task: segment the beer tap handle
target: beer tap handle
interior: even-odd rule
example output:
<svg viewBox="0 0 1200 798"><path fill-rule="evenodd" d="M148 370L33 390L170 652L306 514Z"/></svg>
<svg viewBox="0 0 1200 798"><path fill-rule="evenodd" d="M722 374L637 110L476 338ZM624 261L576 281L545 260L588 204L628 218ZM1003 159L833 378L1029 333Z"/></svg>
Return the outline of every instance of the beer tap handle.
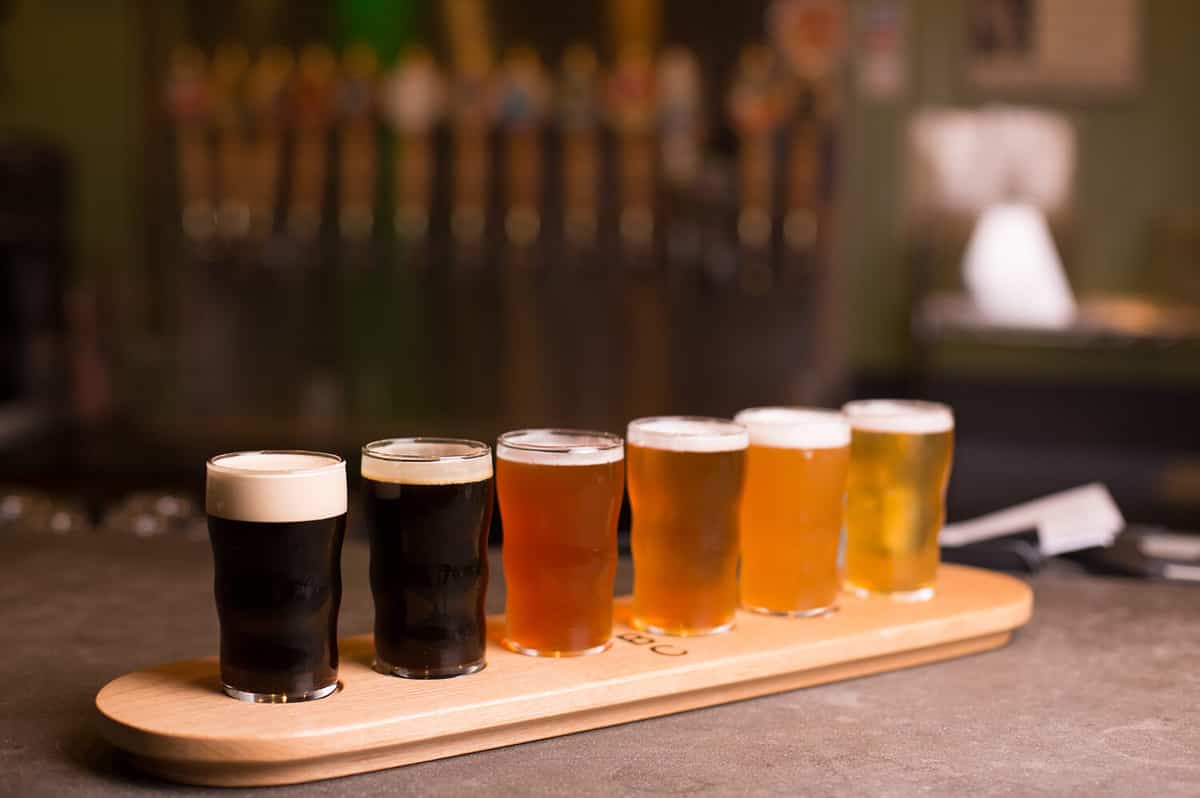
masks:
<svg viewBox="0 0 1200 798"><path fill-rule="evenodd" d="M774 147L776 134L786 111L786 100L774 56L768 47L756 44L744 48L728 98L728 114L738 137L738 198L737 237L742 253L739 281L745 293L760 294L770 290L773 278L769 255L773 229L773 209L775 162Z"/></svg>
<svg viewBox="0 0 1200 798"><path fill-rule="evenodd" d="M222 238L236 241L246 236L250 229L247 170L249 146L248 137L248 118L245 100L245 85L249 62L249 56L244 45L228 43L217 47L212 62L211 81L217 137L217 168L220 200L217 215L217 229Z"/></svg>
<svg viewBox="0 0 1200 798"><path fill-rule="evenodd" d="M792 262L811 261L818 248L827 211L824 185L830 184L824 171L830 167L825 151L826 121L838 116L839 88L848 42L848 8L845 2L812 3L807 0L773 0L767 9L766 24L768 36L780 56L796 97L791 127L785 143L786 163L784 195L783 238L787 259Z"/></svg>
<svg viewBox="0 0 1200 798"><path fill-rule="evenodd" d="M472 264L478 262L487 228L487 213L491 175L490 136L494 106L492 73L494 54L492 28L485 0L447 0L441 6L454 69L450 110L452 133L452 167L451 232L462 260Z"/></svg>
<svg viewBox="0 0 1200 798"><path fill-rule="evenodd" d="M282 141L287 119L286 115L287 91L293 70L293 58L288 50L279 46L268 46L262 51L248 77L247 97L254 133L249 169L249 205L251 234L260 239L268 237L273 230L278 201L283 152Z"/></svg>
<svg viewBox="0 0 1200 798"><path fill-rule="evenodd" d="M575 248L590 248L595 242L598 228L599 186L599 74L597 57L593 49L585 44L573 44L565 51L562 62L558 96L558 122L562 136L562 181L563 233L568 246Z"/></svg>
<svg viewBox="0 0 1200 798"><path fill-rule="evenodd" d="M489 138L495 104L493 97L495 90L488 65L481 50L473 57L465 59L454 79L451 115L452 122L453 174L451 231L466 260L473 260L479 255L486 231L489 188L491 181L491 164Z"/></svg>
<svg viewBox="0 0 1200 798"><path fill-rule="evenodd" d="M314 44L305 47L300 56L296 77L292 85L291 111L295 137L292 167L292 185L287 220L289 234L302 242L312 241L320 230L323 200L326 184L328 135L334 108L334 79L337 61L325 45Z"/></svg>
<svg viewBox="0 0 1200 798"><path fill-rule="evenodd" d="M795 120L789 135L787 158L786 208L783 223L783 239L790 257L794 259L807 259L815 250L820 230L821 178L821 129L819 123L810 117Z"/></svg>
<svg viewBox="0 0 1200 798"><path fill-rule="evenodd" d="M343 56L342 73L337 99L341 126L338 154L338 229L344 242L361 242L371 237L375 212L375 191L378 163L378 147L376 131L376 80L378 72L378 60L374 51L366 44L356 44L349 47Z"/></svg>
<svg viewBox="0 0 1200 798"><path fill-rule="evenodd" d="M656 165L654 131L656 100L655 74L648 52L637 47L621 54L607 82L607 100L609 117L617 138L619 225L619 233L627 255L646 257L652 248L655 235L655 181Z"/></svg>
<svg viewBox="0 0 1200 798"><path fill-rule="evenodd" d="M497 93L495 114L505 133L505 232L508 243L514 247L523 248L530 246L538 239L541 230L542 174L543 154L541 136L543 122L550 105L551 85L538 56L532 49L521 47L509 52L504 62Z"/></svg>
<svg viewBox="0 0 1200 798"><path fill-rule="evenodd" d="M673 47L665 50L658 62L657 71L659 129L661 137L661 158L664 180L669 186L685 189L695 183L700 171L705 134L703 88L700 67L694 55L684 47Z"/></svg>
<svg viewBox="0 0 1200 798"><path fill-rule="evenodd" d="M699 258L702 233L699 224L695 194L702 164L705 133L703 91L700 67L694 55L684 47L672 47L664 51L658 62L657 81L659 98L658 119L660 146L660 159L666 192L665 251L669 268L674 270L685 267Z"/></svg>
<svg viewBox="0 0 1200 798"><path fill-rule="evenodd" d="M191 46L184 46L172 51L165 91L166 109L174 127L176 167L181 215L181 227L187 240L194 243L202 242L211 237L215 226L213 199L213 158L209 145L208 134L211 121L211 95L208 83L206 58L199 49Z"/></svg>
<svg viewBox="0 0 1200 798"><path fill-rule="evenodd" d="M430 53L425 48L415 47L404 53L381 87L381 109L394 137L393 175L394 211L394 228L398 239L411 246L423 247L427 244L435 165L432 137L434 127L443 116L446 102L446 84Z"/></svg>

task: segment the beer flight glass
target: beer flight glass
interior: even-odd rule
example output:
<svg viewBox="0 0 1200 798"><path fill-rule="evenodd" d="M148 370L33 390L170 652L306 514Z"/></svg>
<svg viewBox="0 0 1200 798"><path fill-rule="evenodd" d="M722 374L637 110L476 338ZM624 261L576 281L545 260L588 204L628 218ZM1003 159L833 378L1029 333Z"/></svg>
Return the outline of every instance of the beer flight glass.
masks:
<svg viewBox="0 0 1200 798"><path fill-rule="evenodd" d="M749 436L740 519L741 549L740 595L742 608L761 613L799 616L818 615L832 607L841 587L838 563L850 452L850 428L844 415L838 411L775 407L744 410L734 420L747 428Z"/></svg>
<svg viewBox="0 0 1200 798"><path fill-rule="evenodd" d="M211 457L206 466L206 507L214 564L214 594L220 625L220 676L225 693L237 699L260 703L282 703L323 698L336 691L338 675L337 621L342 589L340 559L346 523L347 491L345 461L336 455L304 451L280 450L230 453Z"/></svg>
<svg viewBox="0 0 1200 798"><path fill-rule="evenodd" d="M370 541L370 582L374 603L375 670L408 678L442 678L477 672L485 667L486 626L485 603L488 580L487 540L494 500L491 447L477 441L442 438L399 438L374 441L363 446L361 463Z"/></svg>
<svg viewBox="0 0 1200 798"><path fill-rule="evenodd" d="M944 521L945 494L950 474L953 448L954 418L949 406L928 402L891 400L866 400L847 403L843 408L852 430L850 466L847 480L845 581L847 589L859 595L885 595L898 600L924 600L932 597L939 558L938 536Z"/></svg>
<svg viewBox="0 0 1200 798"><path fill-rule="evenodd" d="M535 429L506 432L498 439L496 450L496 482L504 533L502 552L507 593L504 646L523 655L557 657L601 653L611 644L613 621L613 590L617 560L617 522L624 489L624 452L621 438L607 433L573 430Z"/></svg>
<svg viewBox="0 0 1200 798"><path fill-rule="evenodd" d="M677 416L636 419L627 426L628 483L633 525L631 539L634 566L633 625L642 631L681 636L721 633L732 628L738 603L739 513L748 436L744 427L731 421L713 418Z"/></svg>
<svg viewBox="0 0 1200 798"><path fill-rule="evenodd" d="M628 469L634 568L633 627L650 633L683 636L721 633L733 627L737 608L788 616L818 615L832 606L839 590L916 601L933 596L955 424L950 407L925 401L869 400L848 403L840 412L799 408L752 408L734 420L680 416L641 418L628 424L626 440L600 431L533 429L507 432L497 440L495 465L488 444L449 438L391 438L362 447L362 470L370 539L370 582L375 608L375 668L382 673L411 678L439 678L477 672L486 666L487 540L494 498L498 498L504 526L503 560L507 586L505 647L524 655L558 657L599 653L611 645L618 517ZM341 596L340 558L347 520L346 464L338 455L296 450L262 450L216 455L206 463L206 506L214 563L214 591L221 631L220 672L224 692L242 701L284 703L328 697L338 685L337 619ZM845 528L844 585L837 563Z"/></svg>

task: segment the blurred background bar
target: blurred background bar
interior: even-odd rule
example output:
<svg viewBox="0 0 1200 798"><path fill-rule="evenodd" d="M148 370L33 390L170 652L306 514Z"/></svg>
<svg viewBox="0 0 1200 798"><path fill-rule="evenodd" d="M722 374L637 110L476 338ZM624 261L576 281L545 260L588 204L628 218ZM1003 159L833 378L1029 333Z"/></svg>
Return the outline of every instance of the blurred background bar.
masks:
<svg viewBox="0 0 1200 798"><path fill-rule="evenodd" d="M1200 4L1171 0L1102 0L1085 20L1052 0L759 0L736 4L663 1L165 0L158 2L9 0L0 6L0 477L13 517L58 518L63 530L99 528L128 516L153 535L199 496L203 458L221 450L299 446L354 455L361 442L396 435L455 435L490 440L508 428L552 425L620 431L631 417L675 412L727 416L744 407L777 404L837 405L851 396L906 395L951 403L957 416L958 446L948 514L956 520L1092 481L1105 482L1131 522L1200 529L1200 114L1193 79L1200 71Z"/></svg>

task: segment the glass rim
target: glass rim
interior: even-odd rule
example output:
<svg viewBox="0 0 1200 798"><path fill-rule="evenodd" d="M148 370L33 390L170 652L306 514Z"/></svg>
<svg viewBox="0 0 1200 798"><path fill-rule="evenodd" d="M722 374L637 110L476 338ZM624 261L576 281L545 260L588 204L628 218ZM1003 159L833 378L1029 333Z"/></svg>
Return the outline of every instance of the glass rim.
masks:
<svg viewBox="0 0 1200 798"><path fill-rule="evenodd" d="M344 458L334 453L300 449L260 449L258 450L242 450L222 453L209 457L206 461L206 467L231 474L275 476L288 475L308 475L345 466L346 462ZM306 456L325 459L331 461L325 464L302 468L260 469L241 469L221 464L219 460L250 455L275 455Z"/></svg>
<svg viewBox="0 0 1200 798"><path fill-rule="evenodd" d="M470 461L490 456L492 450L488 444L472 439L430 436L415 436L378 439L365 444L360 448L363 457L381 461L425 463ZM456 454L445 454L439 455L412 453L395 453L378 451L376 447L387 446L397 444L409 444L419 446L435 446L442 445L467 447L468 451Z"/></svg>
<svg viewBox="0 0 1200 798"><path fill-rule="evenodd" d="M553 428L526 428L503 432L497 439L497 449L501 446L520 451L554 455L584 454L609 451L623 446L625 440L620 436L609 432L581 429ZM603 445L594 443L577 445L562 443L522 443L511 440L517 436L539 434L569 438L587 438L604 441Z"/></svg>
<svg viewBox="0 0 1200 798"><path fill-rule="evenodd" d="M894 399L855 399L842 405L842 410L853 429L862 432L877 432L897 434L935 434L952 431L957 426L953 408L946 404L924 400Z"/></svg>
<svg viewBox="0 0 1200 798"><path fill-rule="evenodd" d="M850 445L852 424L847 414L835 409L813 407L776 405L747 408L735 414L734 420L747 428L751 445L778 448L806 450L845 448Z"/></svg>
<svg viewBox="0 0 1200 798"><path fill-rule="evenodd" d="M848 423L845 415L842 410L829 408L800 406L769 405L750 407L741 410L733 417L735 422L749 429L753 424L771 427L786 427L806 425L828 425ZM762 418L768 415L775 415L774 419ZM789 416L784 420L783 416Z"/></svg>
<svg viewBox="0 0 1200 798"><path fill-rule="evenodd" d="M859 399L848 401L841 406L841 411L847 415L851 415L856 411L866 410L868 405L885 406L891 406L897 409L895 413L881 413L877 415L897 415L907 412L945 412L953 416L953 409L950 405L935 401L915 399L872 398L868 399Z"/></svg>
<svg viewBox="0 0 1200 798"><path fill-rule="evenodd" d="M634 446L671 451L709 453L746 450L749 445L749 431L746 426L732 419L712 416L686 415L662 415L633 419L627 426L627 438Z"/></svg>
<svg viewBox="0 0 1200 798"><path fill-rule="evenodd" d="M687 415L664 415L642 417L629 421L628 428L643 427L651 423L664 422L681 422L709 424L720 428L706 431L684 432L654 431L654 434L678 438L732 436L744 435L747 427L733 419L711 416Z"/></svg>

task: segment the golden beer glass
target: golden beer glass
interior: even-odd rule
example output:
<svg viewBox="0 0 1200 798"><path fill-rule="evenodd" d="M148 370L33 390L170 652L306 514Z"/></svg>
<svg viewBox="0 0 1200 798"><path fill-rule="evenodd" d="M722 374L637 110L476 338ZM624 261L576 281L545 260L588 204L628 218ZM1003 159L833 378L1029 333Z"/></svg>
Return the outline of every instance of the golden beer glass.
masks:
<svg viewBox="0 0 1200 798"><path fill-rule="evenodd" d="M523 655L556 657L592 654L605 650L611 643L613 620L613 590L617 558L617 524L624 488L624 451L621 437L600 432L542 429L507 432L497 440L496 484L504 533L502 554L507 591L505 646Z"/></svg>
<svg viewBox="0 0 1200 798"><path fill-rule="evenodd" d="M849 403L842 408L852 428L851 457L847 482L845 587L858 595L880 594L899 600L924 600L932 597L939 558L938 537L944 522L945 494L951 469L954 421L950 407L936 403L894 400L868 400Z"/></svg>
<svg viewBox="0 0 1200 798"><path fill-rule="evenodd" d="M740 517L741 553L741 606L760 613L802 616L819 614L831 608L841 587L838 565L847 474L850 457L850 428L843 414L836 411L779 407L748 409L738 414L735 420L747 428L750 442L746 457L745 480Z"/></svg>
<svg viewBox="0 0 1200 798"><path fill-rule="evenodd" d="M739 552L738 516L748 435L742 426L723 419L675 416L638 419L629 424L627 432L628 484L633 521L632 546L634 569L633 626L652 633L682 636L719 633L732 629L738 604L737 569Z"/></svg>

